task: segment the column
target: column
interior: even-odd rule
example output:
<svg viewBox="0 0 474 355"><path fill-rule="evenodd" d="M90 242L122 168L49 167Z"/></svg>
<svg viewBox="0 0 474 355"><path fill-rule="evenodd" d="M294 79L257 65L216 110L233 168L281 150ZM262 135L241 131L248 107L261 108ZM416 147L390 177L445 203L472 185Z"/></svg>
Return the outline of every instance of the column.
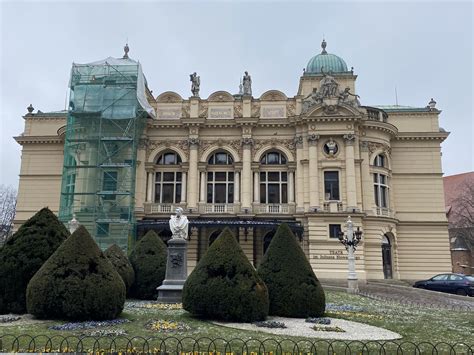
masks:
<svg viewBox="0 0 474 355"><path fill-rule="evenodd" d="M186 195L187 181L186 176L187 178L187 174L186 172L182 172L182 176L181 193L181 202L184 203L186 202Z"/></svg>
<svg viewBox="0 0 474 355"><path fill-rule="evenodd" d="M239 203L240 201L240 173L239 171L235 171L234 176L234 203Z"/></svg>
<svg viewBox="0 0 474 355"><path fill-rule="evenodd" d="M147 174L147 190L146 201L148 202L152 202L153 181L153 175L154 173L150 171L148 171Z"/></svg>
<svg viewBox="0 0 474 355"><path fill-rule="evenodd" d="M314 210L319 208L319 201L320 203L319 194L319 181L318 158L318 146L319 135L313 134L308 136L308 140L309 148L308 147L309 155L309 192L310 210Z"/></svg>
<svg viewBox="0 0 474 355"><path fill-rule="evenodd" d="M294 197L294 171L292 170L291 169L288 173L288 201L289 203L293 203L295 202Z"/></svg>
<svg viewBox="0 0 474 355"><path fill-rule="evenodd" d="M200 176L201 176L200 181L200 200L198 200L202 203L205 203L206 201L206 197L205 199L206 193L206 173L205 171L201 171Z"/></svg>
<svg viewBox="0 0 474 355"><path fill-rule="evenodd" d="M243 138L242 141L243 150L242 163L242 176L241 178L242 182L241 187L242 185L242 209L246 208L251 210L252 194L252 185L251 180L252 182L251 159L251 148L254 141L250 138Z"/></svg>
<svg viewBox="0 0 474 355"><path fill-rule="evenodd" d="M198 179L198 141L195 137L188 140L189 148L189 168L188 175L189 179L188 190L188 208L196 209L197 205L199 180Z"/></svg>
<svg viewBox="0 0 474 355"><path fill-rule="evenodd" d="M259 191L260 193L259 184L260 186L259 179L259 173L260 172L256 171L254 173L254 203L259 203L260 201L260 196Z"/></svg>
<svg viewBox="0 0 474 355"><path fill-rule="evenodd" d="M345 141L345 160L346 182L347 208L347 210L357 209L356 190L355 164L354 153L354 146L355 136L352 134L347 134L343 136Z"/></svg>
<svg viewBox="0 0 474 355"><path fill-rule="evenodd" d="M296 189L296 208L297 212L304 212L304 168L302 163L303 157L303 139L301 135L295 137L296 153L296 185L295 183Z"/></svg>
<svg viewBox="0 0 474 355"><path fill-rule="evenodd" d="M362 163L361 161L361 170L363 209L367 214L373 214L374 196L373 179L371 179L370 170L369 154L368 143L367 141L362 141L360 146Z"/></svg>

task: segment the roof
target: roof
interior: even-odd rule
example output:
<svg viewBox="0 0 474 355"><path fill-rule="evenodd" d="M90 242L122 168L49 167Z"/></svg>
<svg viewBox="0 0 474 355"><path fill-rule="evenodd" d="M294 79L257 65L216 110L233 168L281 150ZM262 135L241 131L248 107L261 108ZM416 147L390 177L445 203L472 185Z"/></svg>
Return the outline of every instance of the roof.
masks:
<svg viewBox="0 0 474 355"><path fill-rule="evenodd" d="M342 73L348 72L347 66L344 60L338 56L334 54L327 53L325 48L327 44L324 39L321 45L322 49L321 53L314 56L310 59L308 63L305 71L305 75L316 74L323 74L323 72Z"/></svg>
<svg viewBox="0 0 474 355"><path fill-rule="evenodd" d="M434 111L428 107L414 107L410 106L394 105L372 105L372 107L378 108L383 110L387 112L429 112Z"/></svg>

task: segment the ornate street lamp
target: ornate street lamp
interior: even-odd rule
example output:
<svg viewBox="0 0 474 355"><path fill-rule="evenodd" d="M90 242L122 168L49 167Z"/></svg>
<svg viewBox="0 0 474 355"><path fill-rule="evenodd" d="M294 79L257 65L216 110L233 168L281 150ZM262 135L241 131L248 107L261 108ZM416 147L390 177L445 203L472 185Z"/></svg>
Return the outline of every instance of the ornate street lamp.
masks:
<svg viewBox="0 0 474 355"><path fill-rule="evenodd" d="M346 235L341 230L338 235L339 240L345 247L348 252L348 293L358 293L358 286L357 275L355 269L355 258L354 253L358 244L360 243L363 233L358 226L356 231L353 230L353 223L350 216L348 216L346 224L347 228Z"/></svg>

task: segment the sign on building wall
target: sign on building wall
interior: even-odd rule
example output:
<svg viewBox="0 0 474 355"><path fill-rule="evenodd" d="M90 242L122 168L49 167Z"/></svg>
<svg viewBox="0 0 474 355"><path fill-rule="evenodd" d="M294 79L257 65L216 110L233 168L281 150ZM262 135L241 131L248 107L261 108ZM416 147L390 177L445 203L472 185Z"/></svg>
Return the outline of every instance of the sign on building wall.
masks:
<svg viewBox="0 0 474 355"><path fill-rule="evenodd" d="M212 107L209 109L209 113L208 118L213 119L232 119L233 117L233 107Z"/></svg>
<svg viewBox="0 0 474 355"><path fill-rule="evenodd" d="M266 107L262 107L261 112L261 118L281 118L285 117L285 107L283 106L270 106Z"/></svg>
<svg viewBox="0 0 474 355"><path fill-rule="evenodd" d="M181 108L161 108L157 110L158 118L165 119L179 119L181 116Z"/></svg>

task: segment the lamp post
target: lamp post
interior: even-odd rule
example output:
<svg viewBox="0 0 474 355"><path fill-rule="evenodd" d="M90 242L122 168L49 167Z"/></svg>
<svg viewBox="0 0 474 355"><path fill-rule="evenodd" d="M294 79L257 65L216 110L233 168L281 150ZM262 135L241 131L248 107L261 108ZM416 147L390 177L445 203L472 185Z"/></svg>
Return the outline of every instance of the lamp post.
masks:
<svg viewBox="0 0 474 355"><path fill-rule="evenodd" d="M358 226L356 231L353 230L353 223L350 216L348 216L346 224L347 228L346 235L341 231L338 235L339 240L345 247L348 252L348 293L358 293L358 286L357 275L355 269L355 258L354 253L358 244L359 244L362 237L362 230L361 232Z"/></svg>

